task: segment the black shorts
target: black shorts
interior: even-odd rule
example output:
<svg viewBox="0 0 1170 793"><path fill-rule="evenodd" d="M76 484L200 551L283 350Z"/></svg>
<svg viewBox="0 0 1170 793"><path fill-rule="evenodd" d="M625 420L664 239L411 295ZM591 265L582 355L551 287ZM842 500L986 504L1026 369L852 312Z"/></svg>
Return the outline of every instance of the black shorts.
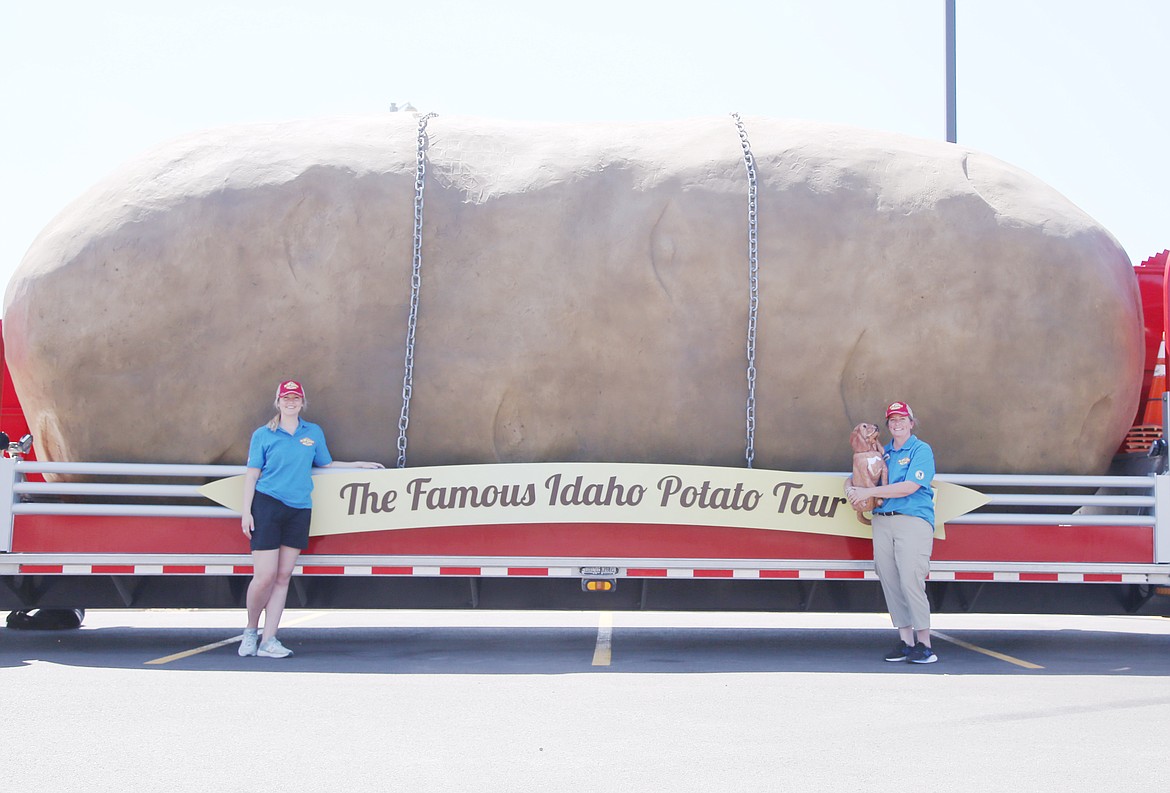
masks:
<svg viewBox="0 0 1170 793"><path fill-rule="evenodd" d="M254 521L253 531L251 537L251 551L275 550L282 546L303 550L307 548L311 517L311 509L290 507L279 500L256 490L254 496L251 511Z"/></svg>

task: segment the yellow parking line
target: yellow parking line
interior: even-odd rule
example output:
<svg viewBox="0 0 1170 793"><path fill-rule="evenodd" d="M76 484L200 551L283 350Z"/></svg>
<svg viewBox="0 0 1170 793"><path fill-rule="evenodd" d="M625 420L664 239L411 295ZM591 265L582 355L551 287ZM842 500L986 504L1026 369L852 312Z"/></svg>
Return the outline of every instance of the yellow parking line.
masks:
<svg viewBox="0 0 1170 793"><path fill-rule="evenodd" d="M1028 669L1044 669L1045 667L972 644L937 631L932 630L931 634L946 641L961 647L967 649Z"/></svg>
<svg viewBox="0 0 1170 793"><path fill-rule="evenodd" d="M237 643L241 640L241 636L237 636L232 638L160 658L147 661L144 665L160 665L198 654L230 644Z"/></svg>
<svg viewBox="0 0 1170 793"><path fill-rule="evenodd" d="M601 612L599 616L598 634L592 664L594 666L609 666L611 662L613 615L609 612Z"/></svg>
<svg viewBox="0 0 1170 793"><path fill-rule="evenodd" d="M144 665L161 665L192 656L228 645L241 642L242 636L234 636L234 637L163 657L147 661ZM283 627L288 627L306 622L321 616L321 613L311 613L283 623Z"/></svg>

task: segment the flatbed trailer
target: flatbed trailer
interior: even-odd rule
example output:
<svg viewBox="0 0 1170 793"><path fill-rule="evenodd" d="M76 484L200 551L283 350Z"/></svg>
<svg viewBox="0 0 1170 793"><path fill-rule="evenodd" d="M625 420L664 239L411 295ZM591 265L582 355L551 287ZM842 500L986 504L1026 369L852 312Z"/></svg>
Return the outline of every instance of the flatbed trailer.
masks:
<svg viewBox="0 0 1170 793"><path fill-rule="evenodd" d="M777 526L600 520L570 509L551 520L443 524L313 536L298 562L289 595L289 606L318 608L885 611L868 538L818 532L811 514L782 530ZM1143 298L1146 333L1145 403L1136 407L1135 425L1107 476L940 474L936 480L970 488L990 496L987 504L946 523L934 547L927 591L936 612L1131 613L1170 615L1170 474L1166 473L1165 333L1167 251L1134 267ZM17 441L0 460L0 609L242 607L253 567L237 512L208 500L199 487L210 481L241 475L245 467L105 462L43 462ZM0 401L0 429L17 438L29 429L5 365Z"/></svg>
<svg viewBox="0 0 1170 793"><path fill-rule="evenodd" d="M812 533L712 526L568 523L437 527L313 537L298 562L289 597L291 607L350 608L859 611L884 611L869 539ZM0 609L89 608L242 607L252 567L236 511L207 502L198 489L204 481L243 474L244 467L23 461L7 457L0 461ZM942 475L938 478L990 494L989 504L945 526L946 539L936 541L928 587L935 612L1137 613L1170 615L1170 478L1166 473L1105 476ZM45 474L88 481L33 481Z"/></svg>

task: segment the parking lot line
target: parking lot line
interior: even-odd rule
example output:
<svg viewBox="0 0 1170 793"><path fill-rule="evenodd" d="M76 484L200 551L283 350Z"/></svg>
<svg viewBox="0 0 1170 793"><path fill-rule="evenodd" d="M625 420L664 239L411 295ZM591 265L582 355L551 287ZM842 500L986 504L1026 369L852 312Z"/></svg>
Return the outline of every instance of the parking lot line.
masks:
<svg viewBox="0 0 1170 793"><path fill-rule="evenodd" d="M609 666L611 662L612 634L613 618L612 612L604 612L599 613L599 621L597 639L592 664L594 666Z"/></svg>
<svg viewBox="0 0 1170 793"><path fill-rule="evenodd" d="M1045 669L1042 666L975 645L940 632L931 630L931 635L935 636L958 646L1028 669Z"/></svg>
<svg viewBox="0 0 1170 793"><path fill-rule="evenodd" d="M233 637L199 647L144 662L144 665L161 665L192 656L228 645L240 642L243 635L238 635ZM312 613L284 622L281 627L288 627L306 622L321 616L321 613Z"/></svg>

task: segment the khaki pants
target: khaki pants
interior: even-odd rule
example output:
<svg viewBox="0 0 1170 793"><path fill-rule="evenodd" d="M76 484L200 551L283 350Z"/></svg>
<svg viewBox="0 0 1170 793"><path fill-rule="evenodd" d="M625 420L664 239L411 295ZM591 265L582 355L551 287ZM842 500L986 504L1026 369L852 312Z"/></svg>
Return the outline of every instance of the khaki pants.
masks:
<svg viewBox="0 0 1170 793"><path fill-rule="evenodd" d="M902 515L873 515L872 522L875 569L880 580L886 603L895 627L910 627L916 630L928 630L930 626L930 608L925 589L925 581L928 574L933 543L933 527L924 519Z"/></svg>

